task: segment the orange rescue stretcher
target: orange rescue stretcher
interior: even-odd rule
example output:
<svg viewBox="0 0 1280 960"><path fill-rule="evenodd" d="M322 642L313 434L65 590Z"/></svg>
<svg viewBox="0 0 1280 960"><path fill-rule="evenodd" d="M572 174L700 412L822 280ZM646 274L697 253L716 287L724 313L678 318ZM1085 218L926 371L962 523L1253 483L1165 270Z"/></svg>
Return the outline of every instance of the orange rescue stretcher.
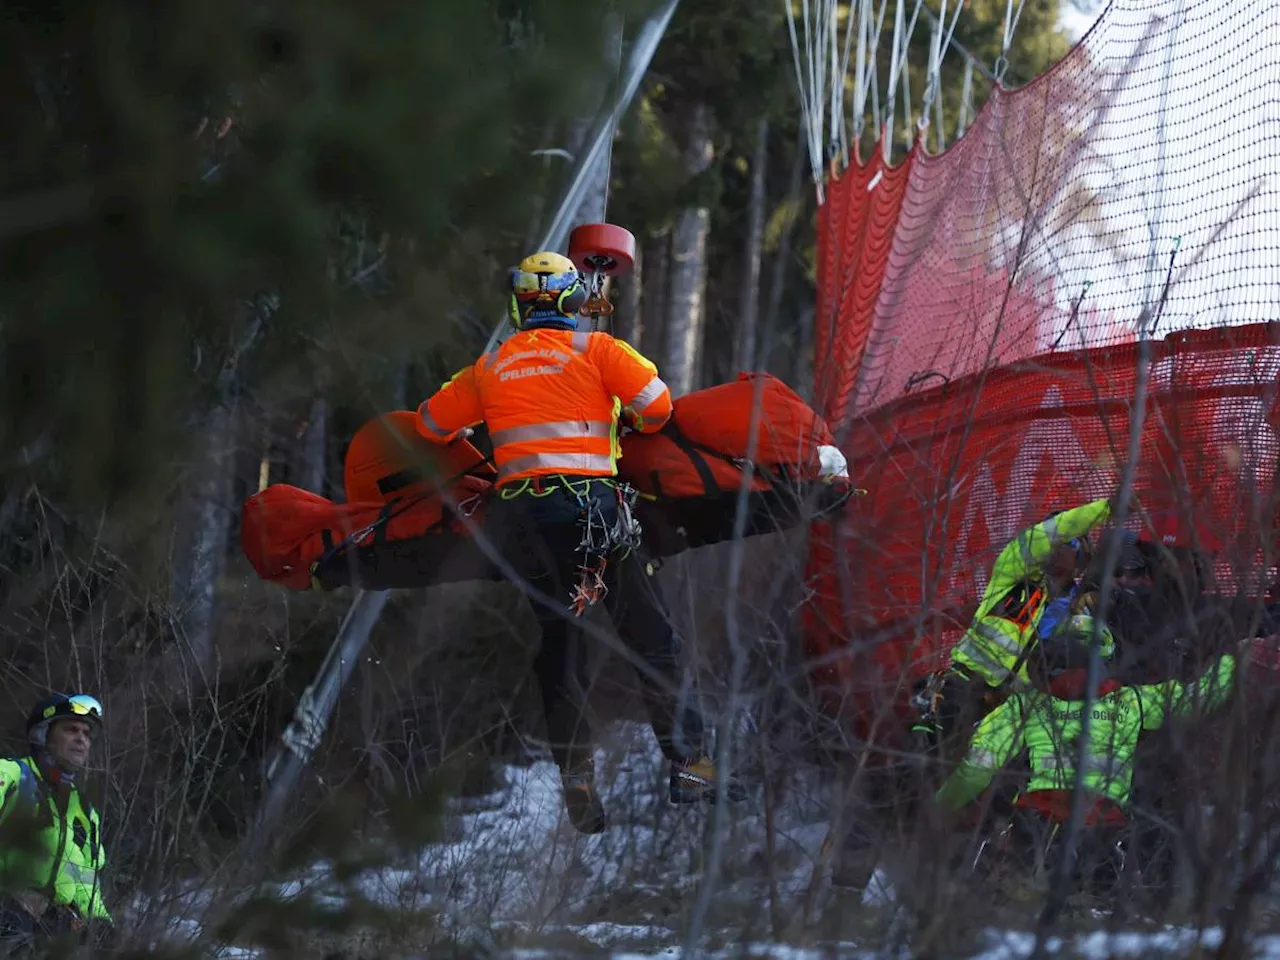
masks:
<svg viewBox="0 0 1280 960"><path fill-rule="evenodd" d="M356 433L347 451L344 468L345 505L291 485L273 484L244 502L240 541L247 557L260 578L297 590L358 586L370 589L409 589L446 582L501 579L473 537L484 523L485 505L497 475L487 457L467 438L440 448L421 437L414 424L415 412L397 411L368 422ZM639 491L636 510L650 555L660 557L732 538L741 501L745 510L744 537L781 531L841 506L851 493L847 477L824 476L821 448L834 446L828 426L786 384L767 374L742 374L736 381L691 393L675 401L672 419L658 434L629 433L622 437L618 479Z"/></svg>
<svg viewBox="0 0 1280 960"><path fill-rule="evenodd" d="M260 577L296 590L354 585L370 589L421 588L437 583L501 578L476 541L497 472L486 456L467 438L441 448L418 434L414 412L398 411L368 422L354 436L344 459L345 504L335 504L311 492L283 484L272 485L244 502L240 536L245 554ZM842 462L827 424L785 384L768 374L741 374L736 381L697 391L675 400L672 420L657 434L625 434L621 439L618 479L639 491L636 510L650 555L660 557L734 537L740 515L744 537L779 531L842 506L852 492L847 479L828 465ZM635 242L630 232L608 223L578 226L570 237L569 255L588 279L591 294L581 311L595 323L613 311L605 295L605 278L626 272L633 263Z"/></svg>

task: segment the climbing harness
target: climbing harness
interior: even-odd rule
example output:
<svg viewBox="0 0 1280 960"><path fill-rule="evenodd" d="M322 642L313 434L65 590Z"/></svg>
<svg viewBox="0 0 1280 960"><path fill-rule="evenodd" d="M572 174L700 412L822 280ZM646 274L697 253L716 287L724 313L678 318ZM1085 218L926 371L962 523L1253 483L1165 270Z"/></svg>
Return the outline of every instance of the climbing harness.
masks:
<svg viewBox="0 0 1280 960"><path fill-rule="evenodd" d="M992 611L992 615L998 616L1011 621L1024 631L1028 629L1047 597L1046 591L1042 587L1023 582L1012 589L1003 600L998 608Z"/></svg>
<svg viewBox="0 0 1280 960"><path fill-rule="evenodd" d="M910 698L910 706L914 717L910 728L913 732L924 734L929 737L931 744L940 734L940 722L942 699L942 683L944 671L934 671L925 679L924 683L918 686Z"/></svg>
<svg viewBox="0 0 1280 960"><path fill-rule="evenodd" d="M575 615L581 615L588 608L603 599L607 593L604 575L609 560L617 555L623 557L640 546L642 539L642 527L633 512L639 493L630 485L611 478L597 477L574 479L562 476L528 478L497 490L500 499L511 501L524 495L540 499L559 492L566 492L573 497L578 508L577 522L582 530L581 540L574 550L583 557L577 569L578 579L570 589L569 603ZM614 520L608 520L595 493L597 485L608 488L613 495L616 506Z"/></svg>
<svg viewBox="0 0 1280 960"><path fill-rule="evenodd" d="M588 608L604 599L608 591L604 574L610 559L617 555L623 558L641 545L642 529L633 511L637 496L636 490L626 483L609 482L616 499L615 518L612 523L606 521L598 501L590 496L590 486L580 492L569 485L578 498L583 535L576 552L583 554L584 560L578 569L579 577L571 592L570 603L575 615L582 615Z"/></svg>

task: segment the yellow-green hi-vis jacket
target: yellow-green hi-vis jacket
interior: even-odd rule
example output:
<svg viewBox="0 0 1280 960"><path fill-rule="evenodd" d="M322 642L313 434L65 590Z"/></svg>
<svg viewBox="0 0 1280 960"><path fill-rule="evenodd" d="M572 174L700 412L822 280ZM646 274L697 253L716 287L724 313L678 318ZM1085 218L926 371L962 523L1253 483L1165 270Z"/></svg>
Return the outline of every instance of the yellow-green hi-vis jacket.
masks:
<svg viewBox="0 0 1280 960"><path fill-rule="evenodd" d="M1071 791L1075 788L1085 702L1060 699L1039 691L1015 694L982 720L972 738L967 756L935 796L942 806L957 810L978 797L991 782L997 771L1025 750L1031 775L1024 794L1046 791ZM1231 693L1237 662L1233 655L1224 655L1198 680L1185 684L1173 679L1152 685L1120 686L1111 682L1090 705L1090 724L1082 787L1093 795L1110 799L1123 810L1128 805L1133 779L1133 757L1142 732L1158 729L1169 718L1218 708Z"/></svg>
<svg viewBox="0 0 1280 960"><path fill-rule="evenodd" d="M1060 513L1018 534L999 554L972 623L952 652L952 662L973 675L980 676L990 687L1000 686L1017 667L1019 677L1025 680L1025 663L1018 668L1026 644L1034 640L1036 629L1048 601L1043 566L1055 547L1086 534L1110 516L1110 500L1100 499Z"/></svg>
<svg viewBox="0 0 1280 960"><path fill-rule="evenodd" d="M101 872L105 863L100 816L73 785L67 788L65 810L61 810L52 785L47 782L33 758L0 759L0 836L6 837L6 849L0 850L0 888L13 891L37 891L48 897L53 904L77 908L83 918L112 920L101 896Z"/></svg>

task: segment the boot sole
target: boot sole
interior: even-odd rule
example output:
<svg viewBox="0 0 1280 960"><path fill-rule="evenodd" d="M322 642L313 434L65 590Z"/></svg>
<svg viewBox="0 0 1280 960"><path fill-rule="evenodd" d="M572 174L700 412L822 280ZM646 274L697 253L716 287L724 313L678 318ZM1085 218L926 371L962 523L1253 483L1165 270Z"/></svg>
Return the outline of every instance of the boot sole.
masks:
<svg viewBox="0 0 1280 960"><path fill-rule="evenodd" d="M570 816L570 822L577 832L586 835L597 835L604 832L608 826L607 820L603 817L593 821L584 823Z"/></svg>
<svg viewBox="0 0 1280 960"><path fill-rule="evenodd" d="M722 794L717 786L708 784L700 784L690 781L687 786L679 786L672 784L669 788L669 799L672 804L695 804L701 802L712 804L719 803ZM740 802L746 799L746 794L745 790L729 788L726 798L729 802Z"/></svg>
<svg viewBox="0 0 1280 960"><path fill-rule="evenodd" d="M607 818L602 809L595 811L589 809L576 812L571 810L567 811L570 822L577 831L584 834L593 835L604 832L608 826Z"/></svg>

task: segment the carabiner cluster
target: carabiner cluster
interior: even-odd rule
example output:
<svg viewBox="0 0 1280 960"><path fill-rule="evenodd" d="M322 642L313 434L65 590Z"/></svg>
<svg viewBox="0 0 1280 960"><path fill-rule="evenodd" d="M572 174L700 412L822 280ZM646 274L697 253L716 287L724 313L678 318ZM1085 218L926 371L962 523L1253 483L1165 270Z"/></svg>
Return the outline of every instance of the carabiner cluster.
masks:
<svg viewBox="0 0 1280 960"><path fill-rule="evenodd" d="M578 616L590 606L605 598L608 587L603 577L609 558L620 552L624 555L640 546L642 538L642 527L632 511L638 494L630 485L607 481L613 489L616 499L616 519L611 523L606 520L597 501L590 494L590 483L580 490L570 485L581 509L580 518L583 534L577 550L584 558L579 570L580 577L571 594L571 607Z"/></svg>

